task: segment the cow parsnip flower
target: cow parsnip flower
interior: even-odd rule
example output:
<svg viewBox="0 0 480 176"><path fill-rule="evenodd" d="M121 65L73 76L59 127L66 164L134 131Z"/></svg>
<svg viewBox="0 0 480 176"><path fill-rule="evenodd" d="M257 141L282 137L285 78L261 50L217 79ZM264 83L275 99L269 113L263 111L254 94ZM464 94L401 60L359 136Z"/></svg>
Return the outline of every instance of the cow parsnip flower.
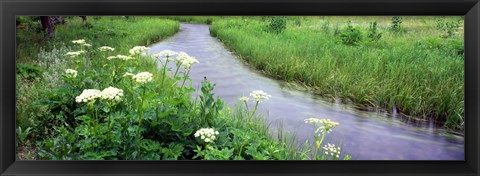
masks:
<svg viewBox="0 0 480 176"><path fill-rule="evenodd" d="M77 44L86 44L85 40L84 39L80 39L78 40L73 40L72 43Z"/></svg>
<svg viewBox="0 0 480 176"><path fill-rule="evenodd" d="M248 102L249 101L249 97L243 96L238 99L243 102Z"/></svg>
<svg viewBox="0 0 480 176"><path fill-rule="evenodd" d="M75 51L73 52L68 52L64 55L72 58L74 58L86 52L84 51Z"/></svg>
<svg viewBox="0 0 480 176"><path fill-rule="evenodd" d="M69 78L70 77L75 78L77 75L77 71L72 69L66 69L65 72Z"/></svg>
<svg viewBox="0 0 480 176"><path fill-rule="evenodd" d="M320 119L314 118L307 118L309 119L305 119L304 122L310 124L314 125L318 125L322 123Z"/></svg>
<svg viewBox="0 0 480 176"><path fill-rule="evenodd" d="M101 91L96 89L85 89L80 95L76 97L76 102L79 103L84 103L94 101L95 99L100 97Z"/></svg>
<svg viewBox="0 0 480 176"><path fill-rule="evenodd" d="M311 118L307 119L304 119L305 123L311 124L315 126L320 125L315 131L315 133L330 133L334 127L338 126L340 124L337 122L332 121L329 119L324 119Z"/></svg>
<svg viewBox="0 0 480 176"><path fill-rule="evenodd" d="M200 62L195 58L193 57L189 57L189 58L182 60L181 66L185 68L186 69L192 68L191 67L192 65Z"/></svg>
<svg viewBox="0 0 480 176"><path fill-rule="evenodd" d="M153 75L151 73L147 72L142 72L132 76L132 80L133 78L137 83L141 83L142 84L147 83L152 81L152 77Z"/></svg>
<svg viewBox="0 0 480 176"><path fill-rule="evenodd" d="M129 72L127 72L122 76L125 77L129 76L133 76L136 75Z"/></svg>
<svg viewBox="0 0 480 176"><path fill-rule="evenodd" d="M216 131L212 128L202 128L198 130L197 130L195 134L193 135L196 137L201 137L199 138L205 142L205 143L209 143L214 142L215 138L216 140L216 135L220 134L218 133L220 132Z"/></svg>
<svg viewBox="0 0 480 176"><path fill-rule="evenodd" d="M141 53L146 50L150 49L150 48L143 46L137 46L133 47L133 48L129 50L129 53L132 55L136 55Z"/></svg>
<svg viewBox="0 0 480 176"><path fill-rule="evenodd" d="M134 57L122 55L118 55L114 56L111 56L107 57L107 60L118 59L125 60L123 61L130 60L134 59Z"/></svg>
<svg viewBox="0 0 480 176"><path fill-rule="evenodd" d="M253 101L260 102L268 100L271 96L272 95L269 95L262 90L255 90L250 93L251 98L252 96Z"/></svg>
<svg viewBox="0 0 480 176"><path fill-rule="evenodd" d="M164 50L160 51L157 55L156 53L155 56L162 57L171 57L177 55L178 53L174 51L170 50Z"/></svg>
<svg viewBox="0 0 480 176"><path fill-rule="evenodd" d="M106 100L111 100L116 102L120 102L121 101L123 96L124 96L123 91L124 90L113 87L110 86L110 87L104 89L100 94L100 98Z"/></svg>
<svg viewBox="0 0 480 176"><path fill-rule="evenodd" d="M186 53L182 51L178 53L176 58L175 62L180 65L184 62L182 61L189 59L191 56Z"/></svg>
<svg viewBox="0 0 480 176"><path fill-rule="evenodd" d="M116 49L108 46L103 46L98 49L101 51L113 51Z"/></svg>

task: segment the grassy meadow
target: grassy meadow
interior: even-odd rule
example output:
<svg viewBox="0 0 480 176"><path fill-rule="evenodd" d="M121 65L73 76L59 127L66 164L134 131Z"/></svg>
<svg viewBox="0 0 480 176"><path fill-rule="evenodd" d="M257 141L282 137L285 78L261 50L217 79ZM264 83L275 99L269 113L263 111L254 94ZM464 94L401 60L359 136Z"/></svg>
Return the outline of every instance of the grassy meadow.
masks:
<svg viewBox="0 0 480 176"><path fill-rule="evenodd" d="M338 98L355 103L360 109L385 110L391 112L394 107L398 112L413 118L433 119L444 123L447 128L462 129L464 121L464 76L463 17L395 17L379 16L374 17L231 17L213 21L210 29L211 35L216 36L245 61L252 66L275 78L297 83L309 87L314 93L331 98ZM197 21L205 21L203 17Z"/></svg>

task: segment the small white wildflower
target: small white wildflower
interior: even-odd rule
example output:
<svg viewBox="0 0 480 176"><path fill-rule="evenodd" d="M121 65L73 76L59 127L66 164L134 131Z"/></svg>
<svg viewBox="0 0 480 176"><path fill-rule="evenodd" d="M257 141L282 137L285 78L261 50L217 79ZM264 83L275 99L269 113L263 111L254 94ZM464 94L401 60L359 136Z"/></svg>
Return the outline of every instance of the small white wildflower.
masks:
<svg viewBox="0 0 480 176"><path fill-rule="evenodd" d="M72 58L76 57L80 55L86 51L76 51L74 52L68 52L64 55L67 56L68 56Z"/></svg>
<svg viewBox="0 0 480 176"><path fill-rule="evenodd" d="M309 119L305 119L304 122L309 124L316 125L321 124L321 123L320 119L314 118L307 118Z"/></svg>
<svg viewBox="0 0 480 176"><path fill-rule="evenodd" d="M219 132L214 130L215 129L209 128L201 128L199 131L198 129L194 135L196 137L200 137L203 141L207 143L212 142L216 139L216 136L214 136L219 134Z"/></svg>
<svg viewBox="0 0 480 176"><path fill-rule="evenodd" d="M191 56L186 53L182 51L178 53L176 58L175 62L177 62L177 64L180 64L184 61L182 60L186 60L187 59Z"/></svg>
<svg viewBox="0 0 480 176"><path fill-rule="evenodd" d="M243 96L238 99L243 102L248 102L249 101L249 97Z"/></svg>
<svg viewBox="0 0 480 176"><path fill-rule="evenodd" d="M148 72L142 72L132 76L132 80L133 79L138 83L143 83L141 84L145 83L153 81L152 80L152 74Z"/></svg>
<svg viewBox="0 0 480 176"><path fill-rule="evenodd" d="M123 61L134 59L134 57L122 55L118 55L114 56L111 56L107 57L107 60L118 59L125 60Z"/></svg>
<svg viewBox="0 0 480 176"><path fill-rule="evenodd" d="M129 76L133 76L136 75L128 72L127 72L122 76L125 77Z"/></svg>
<svg viewBox="0 0 480 176"><path fill-rule="evenodd" d="M85 45L83 46L91 47L93 45L89 44L86 43L82 45Z"/></svg>
<svg viewBox="0 0 480 176"><path fill-rule="evenodd" d="M85 40L84 39L80 39L78 40L73 40L72 43L77 44L86 44Z"/></svg>
<svg viewBox="0 0 480 176"><path fill-rule="evenodd" d="M103 46L98 49L101 51L113 51L116 49L108 46Z"/></svg>
<svg viewBox="0 0 480 176"><path fill-rule="evenodd" d="M164 50L160 51L157 55L156 53L156 56L161 57L171 57L178 54L179 53L169 50Z"/></svg>
<svg viewBox="0 0 480 176"><path fill-rule="evenodd" d="M251 93L250 94L251 98L252 96L253 101L260 102L268 100L271 96L272 95L269 95L262 90L256 90Z"/></svg>
<svg viewBox="0 0 480 176"><path fill-rule="evenodd" d="M339 125L339 123L337 122L332 121L329 119L322 119L320 120L323 125L325 131L327 132L331 132L331 130L335 127Z"/></svg>
<svg viewBox="0 0 480 176"><path fill-rule="evenodd" d="M83 102L85 103L90 101L94 101L95 99L100 97L100 95L101 91L96 89L85 89L80 95L76 97L76 101L77 103L81 103Z"/></svg>
<svg viewBox="0 0 480 176"><path fill-rule="evenodd" d="M137 46L133 47L133 48L129 50L129 53L132 55L136 55L141 53L146 50L150 49L150 48L143 46Z"/></svg>
<svg viewBox="0 0 480 176"><path fill-rule="evenodd" d="M77 76L77 71L72 69L66 69L65 72L67 75L68 76L74 78Z"/></svg>
<svg viewBox="0 0 480 176"><path fill-rule="evenodd" d="M117 58L125 61L128 60L135 59L133 57L129 56L121 55L117 55Z"/></svg>
<svg viewBox="0 0 480 176"><path fill-rule="evenodd" d="M314 133L318 133L319 135L322 133L330 133L334 127L338 126L340 124L337 122L332 121L329 119L324 119L310 118L308 119L304 119L305 123L311 124L316 126L317 125L322 125L314 131L316 132Z"/></svg>
<svg viewBox="0 0 480 176"><path fill-rule="evenodd" d="M185 69L189 69L193 64L199 63L199 62L196 58L192 57L191 57L187 59L184 59L181 64L181 66L185 68Z"/></svg>
<svg viewBox="0 0 480 176"><path fill-rule="evenodd" d="M341 153L340 148L341 147L337 147L333 144L331 144L329 143L322 148L325 150L325 154L333 156L336 156L338 159Z"/></svg>
<svg viewBox="0 0 480 176"><path fill-rule="evenodd" d="M100 94L100 98L102 99L109 100L113 100L119 102L123 96L123 90L113 87L107 87L109 88L105 88Z"/></svg>

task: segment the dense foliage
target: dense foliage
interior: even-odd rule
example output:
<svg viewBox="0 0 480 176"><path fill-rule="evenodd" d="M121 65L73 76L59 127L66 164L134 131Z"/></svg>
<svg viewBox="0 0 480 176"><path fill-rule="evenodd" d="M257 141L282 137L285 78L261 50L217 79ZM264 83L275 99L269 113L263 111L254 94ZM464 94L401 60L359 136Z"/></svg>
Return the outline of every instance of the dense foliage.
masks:
<svg viewBox="0 0 480 176"><path fill-rule="evenodd" d="M25 31L19 33L18 62L31 62L30 66L18 64L17 89L17 138L18 158L24 159L71 160L178 160L183 159L230 160L341 159L349 159L348 155L341 153L341 149L331 144L323 144L318 138L314 149L307 142L301 150L294 140L281 133L279 139L274 139L265 121L257 111L258 104L269 99L270 95L260 90L252 92L249 97L242 97L240 106L228 108L213 92L215 85L205 78L199 91L192 88L189 76L190 70L199 61L186 53L167 50L151 55L142 54L150 48L136 45L147 44L175 33L179 27L176 21L145 17L99 17L92 21L88 29L73 19L64 26L58 26L56 38L41 42L42 50L28 47L25 42L37 34ZM331 122L317 120L316 127L320 129L327 125L332 128ZM99 31L92 29L108 29L109 34L96 35ZM38 51L38 56L24 57L33 54L25 51ZM247 101L254 103L255 107L250 112ZM192 98L191 92L200 91L200 96ZM145 29L140 36L136 33L139 28ZM175 67L169 67L167 62L175 62ZM313 135L326 137L327 132ZM324 150L328 150L331 154L325 154Z"/></svg>

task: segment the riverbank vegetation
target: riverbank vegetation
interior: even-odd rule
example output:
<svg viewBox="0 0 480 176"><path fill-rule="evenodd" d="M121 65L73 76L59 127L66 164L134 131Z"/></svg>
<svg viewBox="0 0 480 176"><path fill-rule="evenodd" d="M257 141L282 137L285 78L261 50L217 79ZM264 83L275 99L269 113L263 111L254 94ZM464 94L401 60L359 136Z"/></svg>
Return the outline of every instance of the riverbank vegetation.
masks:
<svg viewBox="0 0 480 176"><path fill-rule="evenodd" d="M239 56L252 66L275 78L298 83L311 88L313 92L324 96L353 102L362 109L395 111L417 119L441 121L447 128L463 130L464 122L464 66L463 17L378 17L230 17L218 19L212 18L210 29L211 35L217 37Z"/></svg>
<svg viewBox="0 0 480 176"><path fill-rule="evenodd" d="M180 29L177 21L152 17L96 17L90 18L88 25L73 17L67 18L65 24L56 26L54 38L47 38L39 29L39 22L30 17L17 17L17 66L16 84L17 159L58 160L192 160L289 160L326 159L350 159L339 147L323 141L326 135L339 124L326 119L310 118L304 122L315 125L314 146L307 142L301 146L288 133L278 132L278 137L274 138L265 119L257 111L258 104L269 99L269 94L260 90L252 92L249 97L242 97L237 107L227 107L213 92L215 85L205 78L199 91L190 86L189 71L199 60L181 51L163 51L150 56L143 53L150 48L144 46L172 35ZM200 96L192 98L191 93L196 91L200 92ZM176 66L172 68L167 67L167 62L174 62Z"/></svg>

